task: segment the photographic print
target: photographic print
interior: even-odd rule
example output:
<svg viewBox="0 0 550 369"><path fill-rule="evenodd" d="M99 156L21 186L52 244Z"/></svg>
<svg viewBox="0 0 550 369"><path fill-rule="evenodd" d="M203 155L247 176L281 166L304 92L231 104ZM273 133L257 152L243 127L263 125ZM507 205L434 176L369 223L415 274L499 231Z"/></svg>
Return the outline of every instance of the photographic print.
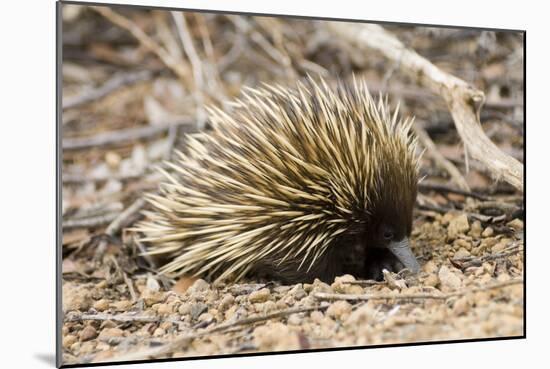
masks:
<svg viewBox="0 0 550 369"><path fill-rule="evenodd" d="M60 2L58 8L58 365L68 366L118 362L296 352L525 337L524 287L525 226L524 203L525 117L524 31L285 16L242 14L228 12Z"/></svg>

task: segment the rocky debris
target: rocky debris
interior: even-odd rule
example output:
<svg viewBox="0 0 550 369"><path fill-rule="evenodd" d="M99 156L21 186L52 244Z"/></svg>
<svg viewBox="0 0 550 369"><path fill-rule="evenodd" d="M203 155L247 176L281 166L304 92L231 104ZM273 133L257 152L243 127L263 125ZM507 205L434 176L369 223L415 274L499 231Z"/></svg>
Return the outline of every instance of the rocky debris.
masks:
<svg viewBox="0 0 550 369"><path fill-rule="evenodd" d="M92 362L111 361L129 352L138 352L169 341L182 334L188 335L224 325L230 328L189 341L170 356L220 355L225 353L288 350L420 341L521 335L523 331L523 285L517 284L502 288L474 291L484 286L521 279L523 274L523 241L476 222L466 227L467 219L454 213L429 223L418 224L411 240L415 253L421 256L422 271L417 275L384 273L385 282L365 283L350 275L341 275L329 284L317 279L310 283L282 285L276 281L249 281L245 283L213 285L202 279L180 278L172 286L160 283L160 279L145 275L130 275L138 298L133 302L123 279L112 285L104 281L65 280L63 288L66 318L63 328L63 346L66 363L78 363L84 358ZM423 298L358 301L335 300L327 301L314 297L319 293L358 295L375 295L398 296L402 294L437 295L452 294L446 299ZM82 314L112 316L119 319L79 320L73 317ZM232 325L244 319L252 319L252 324ZM520 222L505 225L511 229L522 226ZM283 312L279 318L263 318Z"/></svg>
<svg viewBox="0 0 550 369"><path fill-rule="evenodd" d="M88 341L97 337L97 332L95 328L93 326L87 325L80 331L79 335L80 341L85 342L83 341Z"/></svg>
<svg viewBox="0 0 550 369"><path fill-rule="evenodd" d="M269 299L269 298L271 294L268 288L262 288L261 290L255 291L250 294L248 298L249 302L254 303L259 303L264 302Z"/></svg>
<svg viewBox="0 0 550 369"><path fill-rule="evenodd" d="M468 220L467 214L460 214L452 219L449 223L447 230L447 236L449 240L453 240L457 238L461 234L469 232L470 226Z"/></svg>

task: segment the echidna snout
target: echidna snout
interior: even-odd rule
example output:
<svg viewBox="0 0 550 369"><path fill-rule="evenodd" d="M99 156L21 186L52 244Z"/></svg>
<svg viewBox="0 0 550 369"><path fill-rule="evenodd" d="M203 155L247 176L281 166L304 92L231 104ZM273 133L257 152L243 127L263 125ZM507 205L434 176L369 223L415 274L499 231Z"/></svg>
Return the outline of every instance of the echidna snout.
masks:
<svg viewBox="0 0 550 369"><path fill-rule="evenodd" d="M317 277L329 281L338 275L349 273L359 277L381 278L381 269L398 270L404 266L416 272L419 266L408 244L418 177L418 158L416 154L416 140L409 132L412 120L400 120L381 98L376 102L371 97L364 82L339 83L332 89L322 80L309 80L293 89L265 84L261 89L248 89L229 114L216 108L208 109L213 131L188 136L187 153L179 153L179 160L167 164L169 170L162 170L166 178L158 193L146 196L153 209L145 212L146 219L136 227L147 244L149 253L164 255L168 261L160 270L165 273L198 275L220 279L239 279L252 271L289 281L310 281Z"/></svg>

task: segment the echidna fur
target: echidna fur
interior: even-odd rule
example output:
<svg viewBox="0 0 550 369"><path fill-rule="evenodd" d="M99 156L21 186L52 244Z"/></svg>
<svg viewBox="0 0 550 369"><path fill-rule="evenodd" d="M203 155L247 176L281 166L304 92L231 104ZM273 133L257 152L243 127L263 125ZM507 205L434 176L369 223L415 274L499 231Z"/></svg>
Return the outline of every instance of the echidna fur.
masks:
<svg viewBox="0 0 550 369"><path fill-rule="evenodd" d="M221 280L230 277L236 281L252 271L291 281L310 281L317 277L329 281L336 275L351 273L359 277L379 277L382 266L392 269L407 267L416 271L418 266L407 241L411 232L412 214L418 179L418 157L416 153L416 140L409 131L413 119L399 120L397 109L392 114L385 99L372 99L365 83L354 78L351 83L339 82L332 88L322 79L310 78L292 88L265 84L259 89L248 88L227 113L217 108L208 108L212 131L189 135L187 153L178 153L178 160L166 164L169 170L161 170L167 180L160 185L158 193L145 196L153 209L144 212L145 219L135 227L148 247L148 253L164 255L168 261L159 271L176 275L198 275Z"/></svg>

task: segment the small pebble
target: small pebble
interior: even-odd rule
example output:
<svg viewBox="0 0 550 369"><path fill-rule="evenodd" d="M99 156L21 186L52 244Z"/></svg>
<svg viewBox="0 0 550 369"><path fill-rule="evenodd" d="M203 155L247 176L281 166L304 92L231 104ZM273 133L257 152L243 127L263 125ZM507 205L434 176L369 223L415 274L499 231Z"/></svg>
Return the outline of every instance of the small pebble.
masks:
<svg viewBox="0 0 550 369"><path fill-rule="evenodd" d="M231 306L234 303L235 299L231 294L225 294L222 299L220 303L219 307L221 310L225 310Z"/></svg>
<svg viewBox="0 0 550 369"><path fill-rule="evenodd" d="M262 305L262 309L261 312L265 314L275 311L277 307L276 303L273 301L267 301L264 303L260 305Z"/></svg>
<svg viewBox="0 0 550 369"><path fill-rule="evenodd" d="M111 303L111 307L118 311L126 311L130 309L131 309L132 305L133 305L131 301L127 300L123 300L119 301L116 301Z"/></svg>
<svg viewBox="0 0 550 369"><path fill-rule="evenodd" d="M511 221L507 223L507 226L512 228L517 231L522 230L523 230L524 226L524 224L522 220L516 218Z"/></svg>
<svg viewBox="0 0 550 369"><path fill-rule="evenodd" d="M209 313L204 313L199 316L198 321L203 322L207 322L209 323L213 321L214 319L213 315Z"/></svg>
<svg viewBox="0 0 550 369"><path fill-rule="evenodd" d="M142 292L141 297L147 306L151 306L158 303L163 302L165 297L165 293L163 292L150 290L147 288Z"/></svg>
<svg viewBox="0 0 550 369"><path fill-rule="evenodd" d="M344 290L344 293L349 294L353 294L357 295L365 293L364 292L363 288L359 285L347 285Z"/></svg>
<svg viewBox="0 0 550 369"><path fill-rule="evenodd" d="M302 323L302 319L299 314L291 314L287 320L288 324L293 325L299 325Z"/></svg>
<svg viewBox="0 0 550 369"><path fill-rule="evenodd" d="M268 288L263 288L261 289L253 292L249 295L248 300L252 303L257 303L264 302L268 300L270 296L270 292Z"/></svg>
<svg viewBox="0 0 550 369"><path fill-rule="evenodd" d="M93 308L97 310L98 311L102 312L108 309L109 307L109 302L105 299L100 299L93 304Z"/></svg>
<svg viewBox="0 0 550 369"><path fill-rule="evenodd" d="M191 294L197 292L205 291L209 289L211 287L210 286L207 282L202 279L198 279L189 287L188 292Z"/></svg>
<svg viewBox="0 0 550 369"><path fill-rule="evenodd" d="M121 162L121 158L119 154L113 151L108 151L105 155L105 161L109 167L111 169L116 170L119 166Z"/></svg>
<svg viewBox="0 0 550 369"><path fill-rule="evenodd" d="M191 313L191 304L185 303L183 303L178 309L178 313L182 315L187 315Z"/></svg>
<svg viewBox="0 0 550 369"><path fill-rule="evenodd" d="M106 361L112 358L115 354L108 344L104 344L106 345L99 345L95 348L100 351L93 358L94 362L97 362Z"/></svg>
<svg viewBox="0 0 550 369"><path fill-rule="evenodd" d="M342 283L348 283L356 281L356 278L353 276L349 274L346 274L341 276L335 277L335 283L341 282Z"/></svg>
<svg viewBox="0 0 550 369"><path fill-rule="evenodd" d="M372 308L373 307L367 304L364 304L351 313L344 323L347 326L357 326L361 325L368 324L374 321L376 314L376 310Z"/></svg>
<svg viewBox="0 0 550 369"><path fill-rule="evenodd" d="M116 328L105 328L100 332L99 337L104 339L112 337L122 337L124 336L124 332L122 329Z"/></svg>
<svg viewBox="0 0 550 369"><path fill-rule="evenodd" d="M461 214L452 219L449 223L447 230L447 236L449 240L453 240L457 238L459 234L467 233L470 228L468 221L467 214Z"/></svg>
<svg viewBox="0 0 550 369"><path fill-rule="evenodd" d="M289 329L289 327L279 322L275 323L269 323L255 328L253 332L254 339L254 343L260 350L267 351L274 351L298 349L300 345L299 339L297 335Z"/></svg>
<svg viewBox="0 0 550 369"><path fill-rule="evenodd" d="M225 320L228 320L233 319L237 312L238 306L236 305L234 305L227 309L224 314L225 318Z"/></svg>
<svg viewBox="0 0 550 369"><path fill-rule="evenodd" d="M77 310L82 311L86 311L91 307L92 301L90 294L87 290L69 290L65 288L63 290L63 310L66 311Z"/></svg>
<svg viewBox="0 0 550 369"><path fill-rule="evenodd" d="M477 220L473 222L470 228L470 233L469 231L470 236L474 237L475 238L479 238L481 235L483 228L482 230L481 222L478 220Z"/></svg>
<svg viewBox="0 0 550 369"><path fill-rule="evenodd" d="M170 321L166 321L162 323L161 323L159 327L165 330L166 331L168 331L171 327L172 329L173 323Z"/></svg>
<svg viewBox="0 0 550 369"><path fill-rule="evenodd" d="M208 309L208 306L206 304L199 302L200 303L193 304L191 307L190 312L192 319L196 319L204 312Z"/></svg>
<svg viewBox="0 0 550 369"><path fill-rule="evenodd" d="M497 253L502 251L506 248L507 244L504 242L499 242L491 248L492 253Z"/></svg>
<svg viewBox="0 0 550 369"><path fill-rule="evenodd" d="M80 342L76 342L74 343L70 346L70 350L74 352L78 352L79 351L81 347L81 343Z"/></svg>
<svg viewBox="0 0 550 369"><path fill-rule="evenodd" d="M311 312L310 316L311 320L315 323L321 323L321 322L324 317L323 313L320 311L316 311L318 310Z"/></svg>
<svg viewBox="0 0 550 369"><path fill-rule="evenodd" d="M432 273L436 273L438 270L438 265L432 260L427 261L422 268L425 272L432 274Z"/></svg>
<svg viewBox="0 0 550 369"><path fill-rule="evenodd" d="M161 315L168 315L172 313L173 312L173 308L171 305L167 304L159 304L157 308L157 313Z"/></svg>
<svg viewBox="0 0 550 369"><path fill-rule="evenodd" d="M96 346L96 342L94 341L89 341L87 342L83 342L81 343L80 352L82 354L89 354L94 351L94 350Z"/></svg>
<svg viewBox="0 0 550 369"><path fill-rule="evenodd" d="M461 239L456 239L453 244L455 246L459 248L462 248L466 250L471 250L472 246L471 242L468 242L467 240L460 238Z"/></svg>
<svg viewBox="0 0 550 369"><path fill-rule="evenodd" d="M443 265L440 269L438 275L440 281L444 291L447 290L455 290L461 287L462 283L460 278L447 267L448 266Z"/></svg>
<svg viewBox="0 0 550 369"><path fill-rule="evenodd" d="M435 287L439 284L439 279L437 275L435 274L430 274L426 280L424 281L424 285L428 286Z"/></svg>
<svg viewBox="0 0 550 369"><path fill-rule="evenodd" d="M97 337L97 332L95 328L91 326L86 326L85 328L80 331L79 335L80 341L84 342L95 338Z"/></svg>
<svg viewBox="0 0 550 369"><path fill-rule="evenodd" d="M493 228L492 227L488 227L482 232L481 236L484 237L484 238L493 236L494 232Z"/></svg>
<svg viewBox="0 0 550 369"><path fill-rule="evenodd" d="M470 309L470 305L467 296L463 296L456 300L453 306L453 313L457 315L462 315L466 314L469 310Z"/></svg>
<svg viewBox="0 0 550 369"><path fill-rule="evenodd" d="M346 301L341 300L335 302L330 305L326 312L327 316L332 317L336 319L345 319L350 312L351 312L352 308L351 304Z"/></svg>
<svg viewBox="0 0 550 369"><path fill-rule="evenodd" d="M314 292L319 292L332 293L333 291L330 285L327 284L316 278L313 283L311 291Z"/></svg>
<svg viewBox="0 0 550 369"><path fill-rule="evenodd" d="M489 249L490 248L499 242L499 240L495 237L486 237L488 238L484 238L481 243L481 248L485 250Z"/></svg>
<svg viewBox="0 0 550 369"><path fill-rule="evenodd" d="M149 291L153 292L157 292L160 290L160 286L157 280L154 278L150 276L147 279L146 283L146 287Z"/></svg>
<svg viewBox="0 0 550 369"><path fill-rule="evenodd" d="M166 333L166 331L164 329L159 327L154 330L153 335L155 337L160 337L165 335Z"/></svg>
<svg viewBox="0 0 550 369"><path fill-rule="evenodd" d="M69 348L75 343L79 340L78 339L75 335L70 334L72 335L67 335L63 337L63 347L68 348Z"/></svg>
<svg viewBox="0 0 550 369"><path fill-rule="evenodd" d="M463 258L467 257L471 255L469 251L468 252L465 248L461 248L454 254L454 258L457 259Z"/></svg>
<svg viewBox="0 0 550 369"><path fill-rule="evenodd" d="M300 300L306 296L308 295L302 286L302 284L298 284L292 288L288 293L290 295L296 300Z"/></svg>

